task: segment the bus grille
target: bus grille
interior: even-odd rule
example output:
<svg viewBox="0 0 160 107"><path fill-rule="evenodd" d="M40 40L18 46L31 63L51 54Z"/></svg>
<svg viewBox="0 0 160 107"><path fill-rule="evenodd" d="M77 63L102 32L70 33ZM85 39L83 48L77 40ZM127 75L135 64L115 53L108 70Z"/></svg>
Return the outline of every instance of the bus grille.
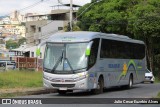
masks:
<svg viewBox="0 0 160 107"><path fill-rule="evenodd" d="M71 88L75 86L75 84L50 84L54 87L64 87Z"/></svg>

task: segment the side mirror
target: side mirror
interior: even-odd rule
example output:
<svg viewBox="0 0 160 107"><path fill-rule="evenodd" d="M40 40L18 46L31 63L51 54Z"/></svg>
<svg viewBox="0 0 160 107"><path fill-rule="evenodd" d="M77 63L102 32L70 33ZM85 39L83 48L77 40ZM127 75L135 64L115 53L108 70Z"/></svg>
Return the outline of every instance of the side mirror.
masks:
<svg viewBox="0 0 160 107"><path fill-rule="evenodd" d="M86 49L86 53L85 51L86 56L90 56L90 51L91 53L90 49Z"/></svg>
<svg viewBox="0 0 160 107"><path fill-rule="evenodd" d="M91 47L93 43L93 41L92 41L88 44L85 54L86 56L90 56L91 52Z"/></svg>
<svg viewBox="0 0 160 107"><path fill-rule="evenodd" d="M40 50L41 46L42 46L46 44L46 40L45 42L40 43L37 48L36 51L36 55L39 56L40 56L41 51Z"/></svg>
<svg viewBox="0 0 160 107"><path fill-rule="evenodd" d="M40 56L40 48L37 48L36 51L36 55L39 56Z"/></svg>

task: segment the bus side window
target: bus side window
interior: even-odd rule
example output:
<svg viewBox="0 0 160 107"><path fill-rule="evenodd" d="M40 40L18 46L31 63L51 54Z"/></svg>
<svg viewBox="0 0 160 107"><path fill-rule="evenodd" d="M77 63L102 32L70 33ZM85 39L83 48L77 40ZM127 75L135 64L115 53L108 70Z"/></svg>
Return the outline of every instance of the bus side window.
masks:
<svg viewBox="0 0 160 107"><path fill-rule="evenodd" d="M91 68L96 62L98 51L99 43L99 39L95 39L94 38L93 43L91 47L91 53L89 57L88 68Z"/></svg>

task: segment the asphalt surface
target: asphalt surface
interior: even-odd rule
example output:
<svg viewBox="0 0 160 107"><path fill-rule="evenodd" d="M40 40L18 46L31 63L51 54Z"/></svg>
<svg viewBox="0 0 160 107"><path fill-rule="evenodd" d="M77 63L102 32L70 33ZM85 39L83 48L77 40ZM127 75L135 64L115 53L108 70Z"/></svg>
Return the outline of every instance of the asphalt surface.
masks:
<svg viewBox="0 0 160 107"><path fill-rule="evenodd" d="M65 95L59 95L58 93L44 94L39 95L21 96L17 98L55 98L52 100L60 98L64 98L68 99L69 98L76 99L81 98L85 98L89 100L91 98L128 98L126 99L133 98L152 98L156 96L157 96L158 92L160 92L160 83L158 84L141 84L133 85L135 86L131 89L126 89L118 87L110 88L111 89L106 89L104 93L103 94L95 95L92 94L88 92L81 92L69 93ZM73 100L73 104L55 104L37 105L0 105L0 107L21 107L19 106L28 107L62 107L160 107L160 104L74 104L74 102Z"/></svg>
<svg viewBox="0 0 160 107"><path fill-rule="evenodd" d="M19 97L20 98L151 98L157 96L158 92L160 92L160 83L156 84L145 83L143 84L138 84L134 85L132 89L127 89L119 87L115 87L104 90L106 91L102 94L96 95L94 95L88 92L80 92L68 93L65 95L60 95L57 93L46 94L38 95L34 95Z"/></svg>

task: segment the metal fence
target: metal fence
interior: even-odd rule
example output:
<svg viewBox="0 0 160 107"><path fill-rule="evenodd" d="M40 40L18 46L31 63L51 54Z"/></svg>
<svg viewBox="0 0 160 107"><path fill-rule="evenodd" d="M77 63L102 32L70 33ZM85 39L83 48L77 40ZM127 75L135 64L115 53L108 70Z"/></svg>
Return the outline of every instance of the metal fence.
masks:
<svg viewBox="0 0 160 107"><path fill-rule="evenodd" d="M43 59L36 58L22 57L17 57L16 60L16 68L21 69L34 69L38 71L42 71L43 67Z"/></svg>
<svg viewBox="0 0 160 107"><path fill-rule="evenodd" d="M15 60L0 60L0 71L5 71L10 70L13 69L11 70L18 69L33 69L37 71L42 71L43 67L43 59L36 58L22 57L17 57L15 58L13 59Z"/></svg>

